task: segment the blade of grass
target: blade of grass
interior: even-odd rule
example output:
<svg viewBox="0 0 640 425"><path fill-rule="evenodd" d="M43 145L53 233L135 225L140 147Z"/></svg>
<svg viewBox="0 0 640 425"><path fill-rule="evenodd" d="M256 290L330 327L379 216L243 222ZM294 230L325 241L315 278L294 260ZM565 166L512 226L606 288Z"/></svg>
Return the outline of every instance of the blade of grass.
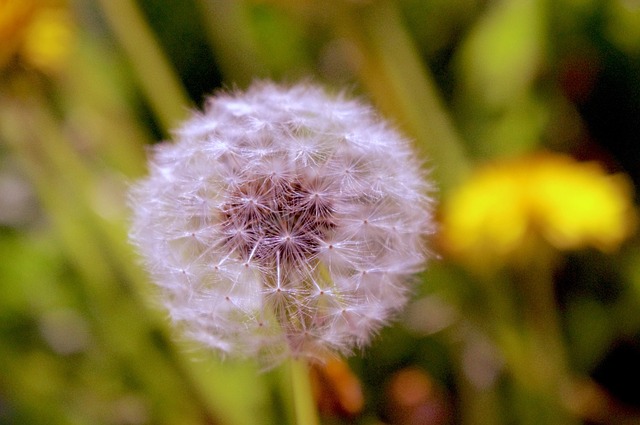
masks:
<svg viewBox="0 0 640 425"><path fill-rule="evenodd" d="M133 0L98 0L108 22L127 55L136 73L140 85L146 97L160 124L166 132L174 128L187 114L187 108L190 104L188 96L173 68L160 47L151 29L138 6Z"/></svg>
<svg viewBox="0 0 640 425"><path fill-rule="evenodd" d="M261 57L258 45L251 30L248 8L245 2L241 0L195 0L204 17L204 22L211 47L219 61L219 65L226 80L242 87L247 86L253 79L268 77L269 71L259 59Z"/></svg>
<svg viewBox="0 0 640 425"><path fill-rule="evenodd" d="M446 192L460 183L468 173L469 165L461 141L441 101L433 79L419 57L416 47L403 25L396 5L390 1L383 0L364 5L336 8L339 12L334 15L336 32L356 46L360 54L361 63L357 67L360 79L384 113L394 118L418 143L419 148L425 153L441 191Z"/></svg>

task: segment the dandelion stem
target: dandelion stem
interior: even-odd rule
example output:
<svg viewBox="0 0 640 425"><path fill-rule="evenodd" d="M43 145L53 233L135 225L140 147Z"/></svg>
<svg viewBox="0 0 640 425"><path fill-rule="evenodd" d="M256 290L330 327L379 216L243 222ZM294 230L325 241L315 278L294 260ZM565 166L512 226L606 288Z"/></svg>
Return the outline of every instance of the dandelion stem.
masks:
<svg viewBox="0 0 640 425"><path fill-rule="evenodd" d="M309 374L309 367L307 363L304 359L291 358L290 363L291 378L296 422L297 425L318 425L319 423L311 386Z"/></svg>
<svg viewBox="0 0 640 425"><path fill-rule="evenodd" d="M494 277L492 285L488 285L493 321L499 344L505 357L506 365L513 381L511 407L517 414L523 424L575 425L577 421L567 409L563 395L570 380L566 354L554 293L553 278L553 252L540 245L535 256L531 256L501 277Z"/></svg>
<svg viewBox="0 0 640 425"><path fill-rule="evenodd" d="M526 391L528 386L538 393L533 398L531 392L526 393L527 403L544 403L545 409L536 409L536 415L533 423L539 423L571 425L578 422L567 410L561 395L569 380L566 349L563 340L559 315L554 292L554 286L552 274L554 266L551 252L540 251L531 263L528 269L523 271L516 279L523 284L524 314L524 334L529 336L529 344L526 340L522 342L531 347L527 366L537 371L523 386ZM545 412L546 417L540 412Z"/></svg>

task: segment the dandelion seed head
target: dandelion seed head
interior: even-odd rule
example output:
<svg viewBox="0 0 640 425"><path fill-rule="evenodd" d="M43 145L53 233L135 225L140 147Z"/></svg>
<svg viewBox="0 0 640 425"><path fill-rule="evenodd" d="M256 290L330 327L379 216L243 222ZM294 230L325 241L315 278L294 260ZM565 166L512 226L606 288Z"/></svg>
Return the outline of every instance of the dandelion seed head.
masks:
<svg viewBox="0 0 640 425"><path fill-rule="evenodd" d="M163 299L172 319L192 338L223 354L256 358L269 367L288 356L321 359L331 352L350 353L354 348L366 345L380 328L405 304L412 282L411 275L423 269L428 256L424 237L433 231L431 188L409 143L367 105L340 95L331 95L318 86L307 84L284 86L263 82L252 85L246 92L221 93L209 99L204 112L196 114L176 132L175 140L156 146L150 159L150 173L130 190L133 215L131 238L144 258L155 283L162 289Z"/></svg>

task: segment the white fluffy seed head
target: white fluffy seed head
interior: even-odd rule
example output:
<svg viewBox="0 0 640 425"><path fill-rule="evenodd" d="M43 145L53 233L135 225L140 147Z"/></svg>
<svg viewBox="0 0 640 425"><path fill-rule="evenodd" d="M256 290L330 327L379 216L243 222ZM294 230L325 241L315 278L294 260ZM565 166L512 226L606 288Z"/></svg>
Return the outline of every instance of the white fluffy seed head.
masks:
<svg viewBox="0 0 640 425"><path fill-rule="evenodd" d="M176 142L160 144L154 149L150 164L150 175L131 188L131 203L134 214L131 237L144 257L154 281L162 290L164 302L173 320L181 325L188 336L224 354L256 357L269 367L290 355L321 359L330 352L348 353L355 347L367 344L380 327L405 304L411 284L411 275L423 269L426 260L425 235L432 231L431 199L427 196L431 189L408 142L363 103L328 93L314 85L281 86L264 82L253 85L246 93L222 93L208 100L206 111L189 119L176 134Z"/></svg>

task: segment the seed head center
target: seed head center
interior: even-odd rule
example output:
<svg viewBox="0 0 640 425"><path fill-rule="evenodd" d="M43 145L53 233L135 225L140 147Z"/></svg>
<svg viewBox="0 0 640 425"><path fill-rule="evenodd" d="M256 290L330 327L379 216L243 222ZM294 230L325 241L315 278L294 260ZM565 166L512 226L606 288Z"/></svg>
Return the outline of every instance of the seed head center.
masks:
<svg viewBox="0 0 640 425"><path fill-rule="evenodd" d="M245 261L255 261L264 266L271 266L277 263L283 264L310 260L316 255L329 230L333 227L333 205L312 188L316 182L300 175L290 179L274 179L269 175L257 175L228 190L225 196L226 200L220 208L222 232L227 235L226 245Z"/></svg>

